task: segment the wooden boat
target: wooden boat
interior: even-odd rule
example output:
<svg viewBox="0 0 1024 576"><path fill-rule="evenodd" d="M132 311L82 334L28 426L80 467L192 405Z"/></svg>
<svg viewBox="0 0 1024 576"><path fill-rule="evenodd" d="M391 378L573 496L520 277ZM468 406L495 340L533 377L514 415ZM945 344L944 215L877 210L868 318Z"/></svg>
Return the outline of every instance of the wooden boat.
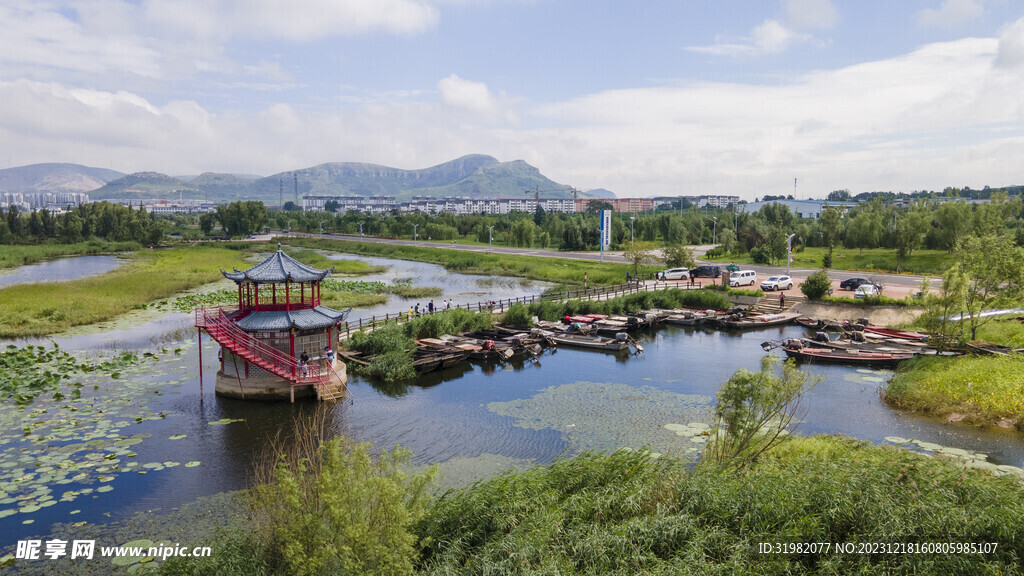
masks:
<svg viewBox="0 0 1024 576"><path fill-rule="evenodd" d="M782 347L788 357L807 363L829 363L876 367L894 368L901 361L912 358L915 354L909 353L883 352L870 352L852 349L841 349L809 347L789 343Z"/></svg>
<svg viewBox="0 0 1024 576"><path fill-rule="evenodd" d="M413 360L413 367L419 373L426 373L441 368L445 368L453 366L467 359L469 353L466 351L451 351L429 350L420 348L415 352Z"/></svg>
<svg viewBox="0 0 1024 576"><path fill-rule="evenodd" d="M612 352L617 352L630 349L628 341L598 336L593 336L581 334L561 333L552 333L550 337L557 345L585 349Z"/></svg>
<svg viewBox="0 0 1024 576"><path fill-rule="evenodd" d="M713 321L721 315L721 314L713 310L700 311L696 310L686 310L679 313L670 315L663 318L662 322L669 324L685 326L697 326L707 321Z"/></svg>
<svg viewBox="0 0 1024 576"><path fill-rule="evenodd" d="M751 329L788 324L801 315L799 313L787 312L776 314L766 314L747 317L742 317L734 319L719 319L718 323L726 329L737 330Z"/></svg>
<svg viewBox="0 0 1024 576"><path fill-rule="evenodd" d="M865 325L863 329L866 332L887 336L891 338L922 341L926 340L928 336L922 333L892 329L879 326L869 325Z"/></svg>
<svg viewBox="0 0 1024 576"><path fill-rule="evenodd" d="M981 354L1007 356L1018 354L1024 354L1024 348L1015 349L1007 346L999 345L989 342L981 340L974 340L966 344L969 349Z"/></svg>

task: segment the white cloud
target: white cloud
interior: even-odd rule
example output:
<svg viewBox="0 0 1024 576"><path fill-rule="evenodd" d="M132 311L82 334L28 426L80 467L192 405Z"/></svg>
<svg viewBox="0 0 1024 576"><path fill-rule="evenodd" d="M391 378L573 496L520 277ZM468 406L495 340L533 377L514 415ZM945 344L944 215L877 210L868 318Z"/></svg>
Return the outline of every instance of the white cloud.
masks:
<svg viewBox="0 0 1024 576"><path fill-rule="evenodd" d="M837 10L831 0L785 0L784 7L787 22L796 29L806 29L810 28L827 29L833 27L839 18Z"/></svg>
<svg viewBox="0 0 1024 576"><path fill-rule="evenodd" d="M511 102L503 95L497 96L493 94L485 83L468 80L461 78L454 73L438 82L438 88L440 92L442 102L449 107L467 110L489 119L500 119L513 124L518 123L518 117L511 108Z"/></svg>
<svg viewBox="0 0 1024 576"><path fill-rule="evenodd" d="M768 18L753 28L747 36L737 38L719 35L711 45L686 47L690 51L721 56L754 56L779 53L796 44L813 41L814 37L810 34L799 31L812 28L826 29L832 27L838 19L838 14L831 0L784 0L784 20Z"/></svg>
<svg viewBox="0 0 1024 576"><path fill-rule="evenodd" d="M943 0L940 6L936 9L930 8L922 10L917 14L919 24L928 27L951 27L983 17L985 10L983 0Z"/></svg>
<svg viewBox="0 0 1024 576"><path fill-rule="evenodd" d="M1024 18L1022 18L1004 28L1001 32L995 64L999 67L1009 69L1019 69L1024 67Z"/></svg>
<svg viewBox="0 0 1024 576"><path fill-rule="evenodd" d="M252 111L213 112L188 99L160 104L128 91L78 90L54 82L0 81L0 142L8 143L5 155L13 165L62 161L112 167L124 171L154 170L166 173L235 172L267 174L330 161L365 161L407 168L427 167L470 152L487 153L504 160L524 159L555 180L583 188L604 187L629 196L692 193L735 193L747 198L791 191L793 177L799 177L801 192L820 194L843 187L855 191L1019 184L1019 159L1024 152L1024 108L1019 97L1020 75L991 64L1009 53L1005 42L1014 32L1007 29L1001 39L970 39L929 45L898 57L800 76L770 85L710 82L600 92L563 102L531 105L454 74L438 82L437 93L398 94L385 99L346 90L353 97L334 108L309 108L277 103ZM506 122L510 109L524 109L521 125Z"/></svg>

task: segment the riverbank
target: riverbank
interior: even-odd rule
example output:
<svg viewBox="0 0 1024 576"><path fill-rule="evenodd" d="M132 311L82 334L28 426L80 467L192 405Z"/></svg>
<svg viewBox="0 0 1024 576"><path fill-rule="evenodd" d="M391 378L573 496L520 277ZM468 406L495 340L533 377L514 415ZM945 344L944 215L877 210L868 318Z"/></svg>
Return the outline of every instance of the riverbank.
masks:
<svg viewBox="0 0 1024 576"><path fill-rule="evenodd" d="M965 355L954 357L923 357L904 364L882 392L886 403L896 408L929 414L955 422L1024 429L1024 359L1018 357ZM1024 346L1024 323L1014 320L996 320L985 324L979 329L978 338L994 343L1019 348Z"/></svg>
<svg viewBox="0 0 1024 576"><path fill-rule="evenodd" d="M244 256L248 246L240 244L216 244L154 250L145 250L135 253L127 265L105 274L73 281L16 285L0 290L0 338L38 337L59 333L69 328L104 321L184 291L222 278L219 270L247 266Z"/></svg>
<svg viewBox="0 0 1024 576"><path fill-rule="evenodd" d="M332 250L354 254L426 262L441 265L448 270L468 274L510 276L557 283L566 286L583 287L585 275L589 286L620 284L625 281L627 272L632 273L632 266L628 264L565 259L559 258L456 251L439 248L324 239L282 238L281 242L294 246ZM641 267L641 273L651 275L662 267L656 266Z"/></svg>
<svg viewBox="0 0 1024 576"><path fill-rule="evenodd" d="M750 574L1018 574L1024 551L1024 527L1017 520L1024 511L1024 497L1019 478L964 467L954 461L834 436L795 438L765 455L749 469L729 470L706 466L690 469L683 460L623 449L608 455L585 454L487 480L463 490L449 493L428 505L422 518L408 527L416 545L413 552L391 560L411 562L419 574L541 573ZM278 551L259 548L253 529L226 532L216 542L219 553L209 560L173 559L161 566L162 574L270 574ZM822 548L807 551L789 548L818 542ZM947 543L966 546L964 550L932 549Z"/></svg>
<svg viewBox="0 0 1024 576"><path fill-rule="evenodd" d="M68 244L12 245L4 245L0 253L0 269L9 268L67 256L106 254L137 251L142 248L141 244L134 242L113 242L102 240L92 240L92 241Z"/></svg>

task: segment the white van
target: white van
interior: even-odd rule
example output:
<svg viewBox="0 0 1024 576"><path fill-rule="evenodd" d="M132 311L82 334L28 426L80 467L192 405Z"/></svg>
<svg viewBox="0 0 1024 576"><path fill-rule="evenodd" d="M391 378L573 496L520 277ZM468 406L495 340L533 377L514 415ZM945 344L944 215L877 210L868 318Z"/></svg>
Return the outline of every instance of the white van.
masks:
<svg viewBox="0 0 1024 576"><path fill-rule="evenodd" d="M736 287L746 285L755 285L757 276L756 272L752 270L740 270L729 275L729 283L730 287Z"/></svg>
<svg viewBox="0 0 1024 576"><path fill-rule="evenodd" d="M673 268L661 272L660 279L665 280L688 280L690 276L688 268Z"/></svg>

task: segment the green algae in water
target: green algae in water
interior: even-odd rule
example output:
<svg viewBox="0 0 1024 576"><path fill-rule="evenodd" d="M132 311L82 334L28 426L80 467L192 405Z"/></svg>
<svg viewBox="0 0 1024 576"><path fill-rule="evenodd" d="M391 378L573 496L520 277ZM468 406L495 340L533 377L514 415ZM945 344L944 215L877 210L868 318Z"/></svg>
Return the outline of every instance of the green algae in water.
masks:
<svg viewBox="0 0 1024 576"><path fill-rule="evenodd" d="M516 418L516 426L534 430L549 429L559 430L572 449L578 451L591 450L609 452L622 447L639 448L645 446L662 453L681 454L695 451L690 438L678 435L675 431L665 428L665 424L672 423L710 421L711 397L700 395L682 395L648 386L637 387L619 383L578 382L570 384L548 387L529 399L489 403L487 409L501 415Z"/></svg>

